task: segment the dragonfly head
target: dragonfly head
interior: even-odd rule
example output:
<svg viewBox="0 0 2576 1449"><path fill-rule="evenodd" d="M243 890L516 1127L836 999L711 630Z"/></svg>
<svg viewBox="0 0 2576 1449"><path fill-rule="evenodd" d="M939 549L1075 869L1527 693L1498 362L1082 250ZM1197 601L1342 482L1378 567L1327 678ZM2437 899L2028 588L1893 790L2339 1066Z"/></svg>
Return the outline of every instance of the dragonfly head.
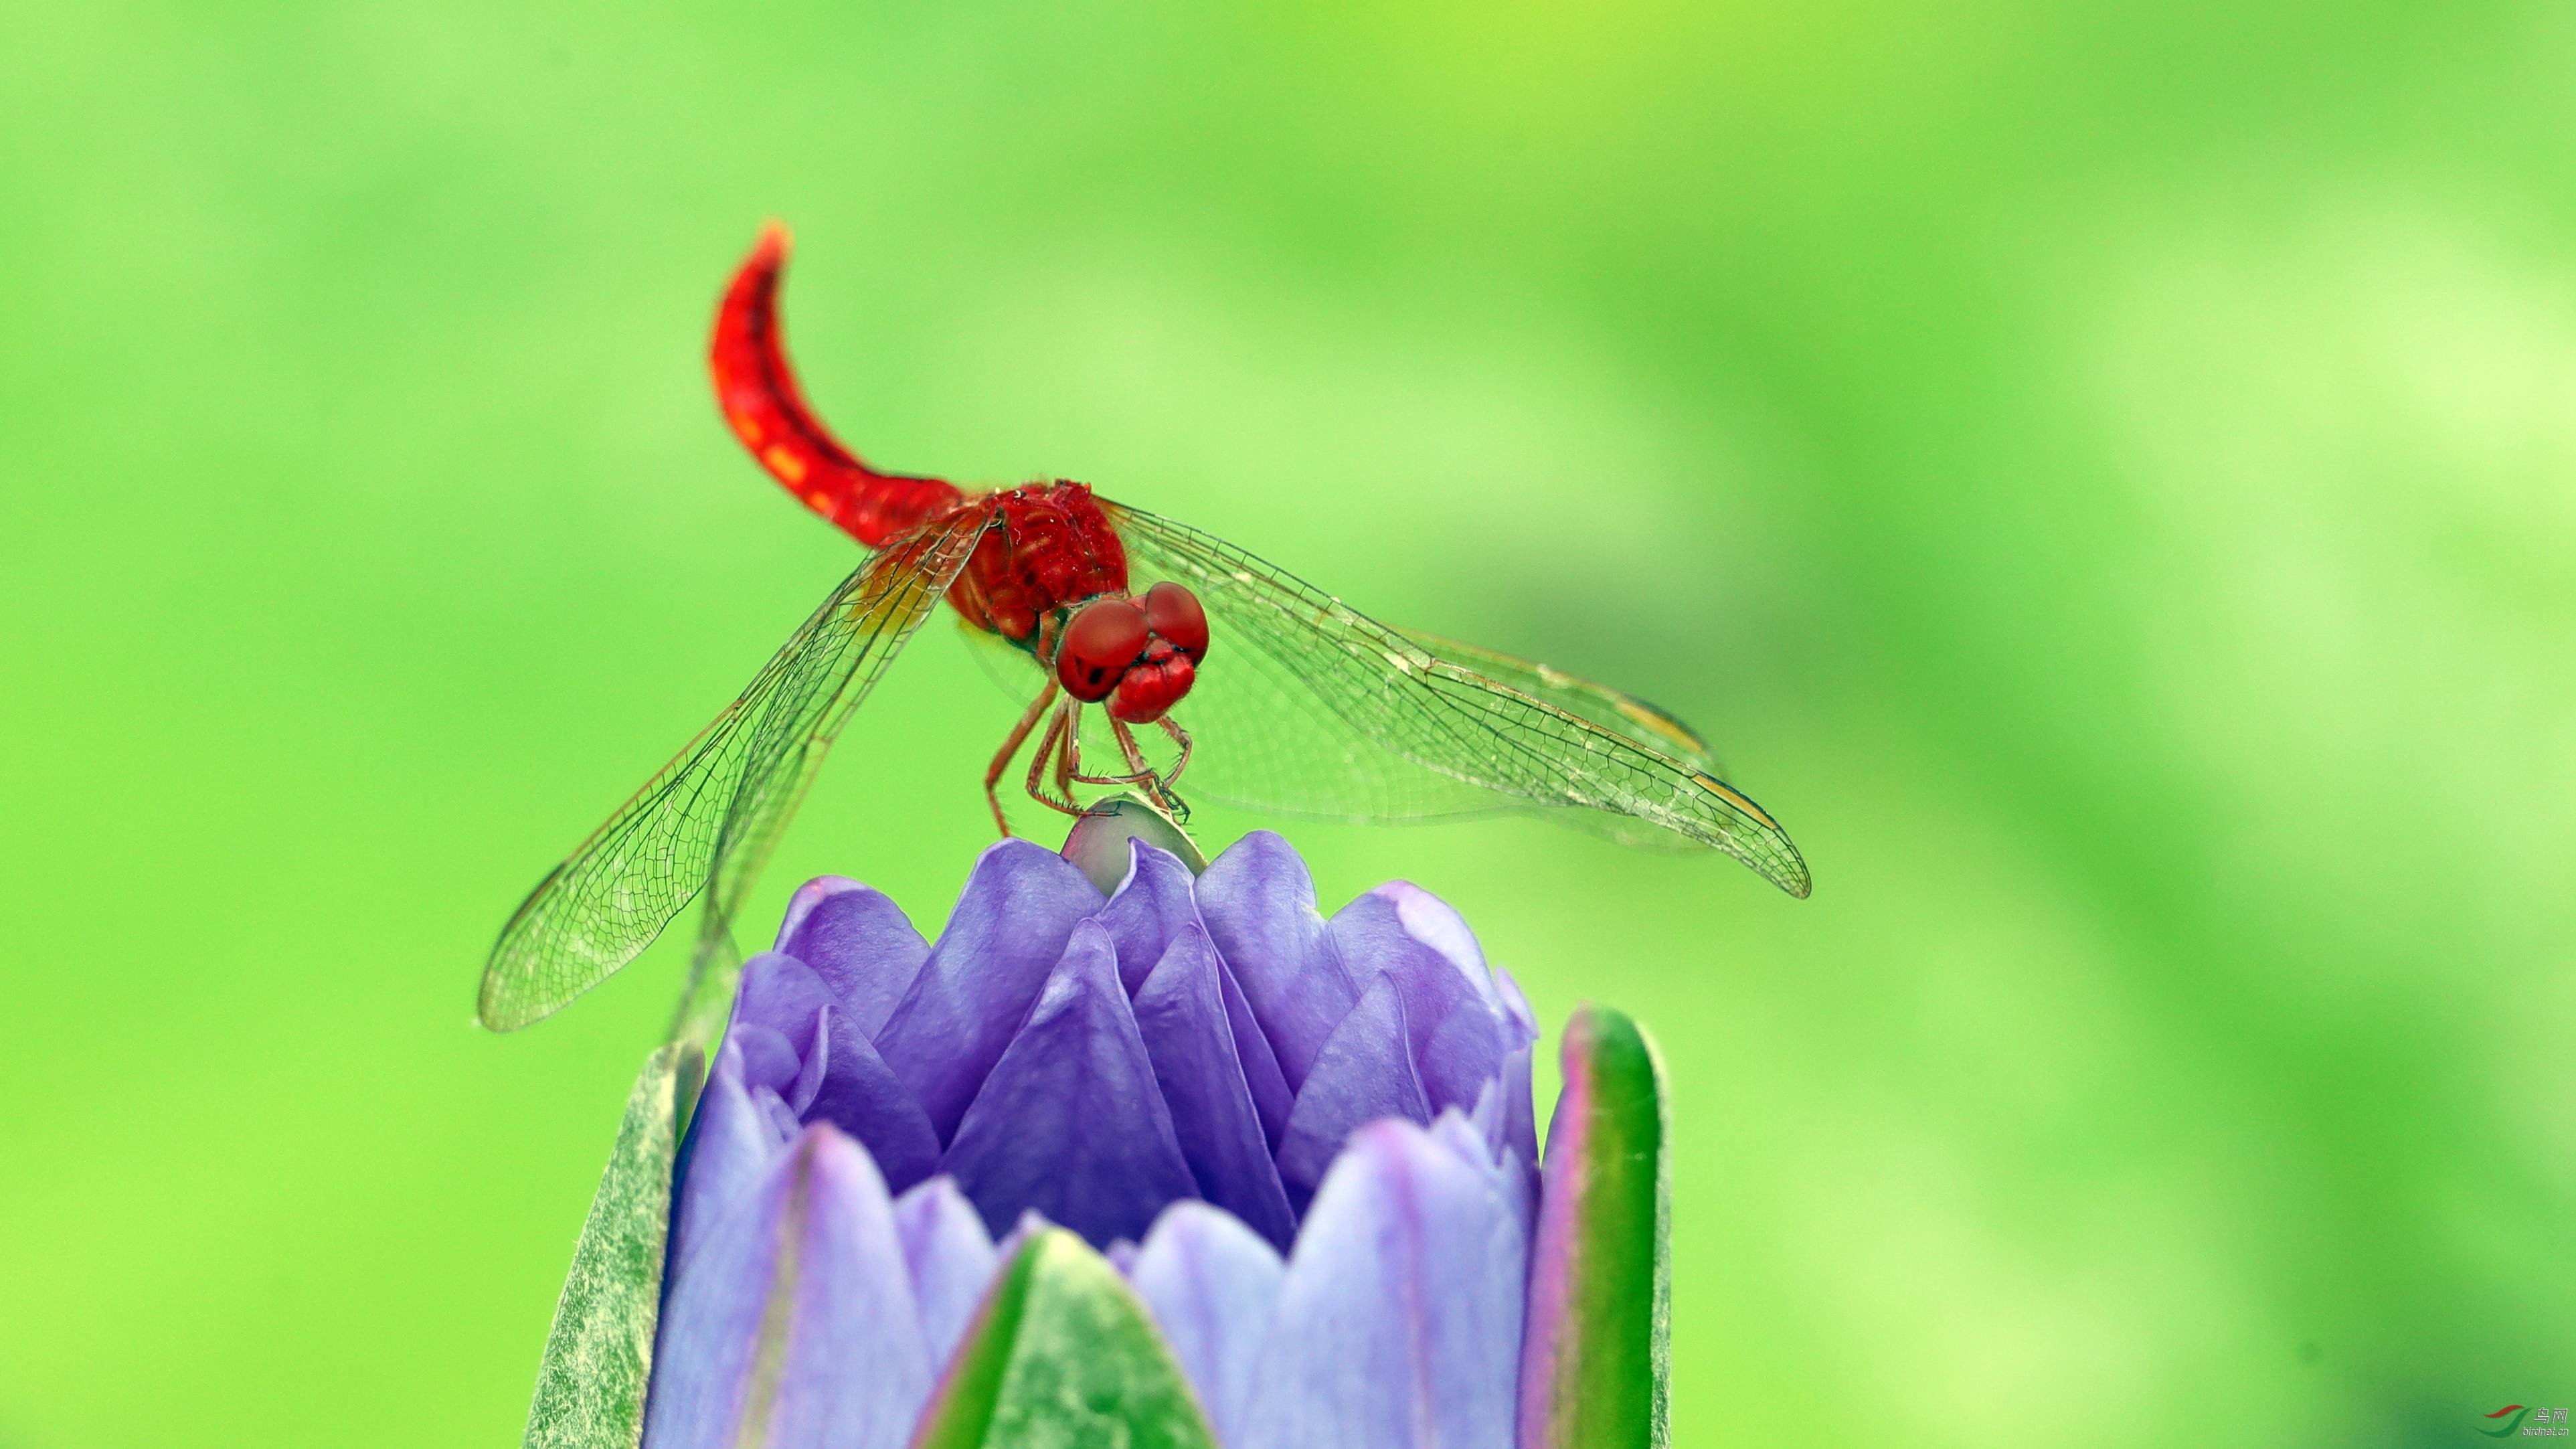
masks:
<svg viewBox="0 0 2576 1449"><path fill-rule="evenodd" d="M1102 596L1077 607L1061 632L1054 663L1058 681L1069 696L1086 703L1105 701L1111 717L1133 725L1155 722L1188 693L1195 679L1195 666L1205 655L1209 637L1206 615L1195 596L1184 586L1169 581L1155 584L1143 597Z"/></svg>

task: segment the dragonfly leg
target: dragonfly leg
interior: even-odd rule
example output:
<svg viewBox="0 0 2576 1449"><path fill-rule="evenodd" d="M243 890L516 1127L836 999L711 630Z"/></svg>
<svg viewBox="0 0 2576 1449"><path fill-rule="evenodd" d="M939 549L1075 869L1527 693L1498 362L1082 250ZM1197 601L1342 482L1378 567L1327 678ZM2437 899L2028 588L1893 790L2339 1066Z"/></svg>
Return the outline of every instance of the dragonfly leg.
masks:
<svg viewBox="0 0 2576 1449"><path fill-rule="evenodd" d="M1161 779L1167 789L1180 778L1190 759L1192 744L1191 735L1166 714L1156 721L1178 747L1178 756L1171 768Z"/></svg>
<svg viewBox="0 0 2576 1449"><path fill-rule="evenodd" d="M1186 736L1182 737L1183 747L1182 757L1168 774L1152 771L1128 725L1112 717L1112 732L1134 773L1124 781L1143 786L1160 806L1177 819L1187 821L1187 806L1170 788L1172 780L1177 777L1181 765L1186 763Z"/></svg>
<svg viewBox="0 0 2576 1449"><path fill-rule="evenodd" d="M1113 716L1110 721L1112 733L1128 765L1135 774L1129 777L1132 782L1154 776L1126 723L1117 719Z"/></svg>
<svg viewBox="0 0 2576 1449"><path fill-rule="evenodd" d="M1061 745L1056 755L1053 775L1055 787L1068 809L1080 814L1080 803L1075 797L1073 777L1079 766L1079 731L1081 703L1068 698L1060 705L1057 718L1062 727Z"/></svg>
<svg viewBox="0 0 2576 1449"><path fill-rule="evenodd" d="M995 819L1002 835L1008 838L1012 833L998 799L997 787L999 781L1039 720L1054 700L1060 686L1050 678L1045 688L1020 718L991 762L984 780L984 787Z"/></svg>
<svg viewBox="0 0 2576 1449"><path fill-rule="evenodd" d="M1160 780L1144 759L1127 726L1113 717L1110 721L1110 728L1132 772L1127 774L1107 775L1094 775L1081 772L1079 747L1076 740L1072 753L1072 780L1086 784L1159 786Z"/></svg>
<svg viewBox="0 0 2576 1449"><path fill-rule="evenodd" d="M1112 717L1109 727L1133 773L1094 776L1081 768L1080 711L1084 706L1068 697L1059 705L1038 745L1027 774L1026 787L1032 797L1054 809L1075 815L1086 814L1075 794L1075 784L1139 786L1178 818L1186 819L1186 807L1168 790L1166 779L1150 767L1128 726ZM1054 794L1048 794L1044 784L1051 758ZM996 774L1002 766L997 759Z"/></svg>
<svg viewBox="0 0 2576 1449"><path fill-rule="evenodd" d="M1067 771L1061 759L1063 740L1071 723L1071 701L1066 701L1052 713L1026 773L1023 786L1030 797L1059 812L1078 816L1084 812L1071 802L1069 785L1058 785L1062 799L1048 795L1045 780L1051 761L1055 766L1055 773L1061 777Z"/></svg>

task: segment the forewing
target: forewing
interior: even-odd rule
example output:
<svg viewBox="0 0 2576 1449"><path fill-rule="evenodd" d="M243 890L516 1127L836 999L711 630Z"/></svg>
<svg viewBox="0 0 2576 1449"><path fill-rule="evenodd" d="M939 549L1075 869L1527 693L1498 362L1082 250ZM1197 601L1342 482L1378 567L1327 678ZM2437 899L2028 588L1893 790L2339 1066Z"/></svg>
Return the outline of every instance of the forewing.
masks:
<svg viewBox="0 0 2576 1449"><path fill-rule="evenodd" d="M835 589L716 720L541 882L504 927L486 965L477 1014L493 1030L513 1030L547 1016L640 954L691 899L708 890L706 939L720 937L837 734L899 650L957 576L988 520L983 510L969 508L939 520L871 557Z"/></svg>
<svg viewBox="0 0 2576 1449"><path fill-rule="evenodd" d="M1198 741L1180 789L1259 808L1332 818L1398 820L1544 806L1591 813L1615 835L1631 821L1669 843L1709 847L1734 856L1795 897L1809 894L1808 870L1783 828L1757 804L1719 779L1704 743L1664 713L1614 691L1520 660L1393 629L1240 548L1159 516L1113 505L1136 587L1167 577L1195 590L1212 619L1210 658L1174 716Z"/></svg>

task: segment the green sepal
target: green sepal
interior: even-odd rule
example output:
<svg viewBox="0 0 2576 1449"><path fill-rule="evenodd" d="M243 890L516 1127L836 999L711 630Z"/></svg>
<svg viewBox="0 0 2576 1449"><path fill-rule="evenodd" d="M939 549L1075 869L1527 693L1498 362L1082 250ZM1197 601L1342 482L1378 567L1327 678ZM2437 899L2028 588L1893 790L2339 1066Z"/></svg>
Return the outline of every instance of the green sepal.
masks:
<svg viewBox="0 0 2576 1449"><path fill-rule="evenodd" d="M1156 1327L1116 1269L1077 1236L1060 1228L1031 1233L998 1275L914 1435L911 1449L1216 1449L1202 1411Z"/></svg>
<svg viewBox="0 0 2576 1449"><path fill-rule="evenodd" d="M661 1293L674 1165L684 1103L694 1099L702 1056L686 1044L661 1046L647 1061L630 1096L612 1152L576 1247L546 1344L523 1442L527 1449L632 1449L639 1444Z"/></svg>
<svg viewBox="0 0 2576 1449"><path fill-rule="evenodd" d="M1533 1283L1532 1326L1523 1367L1522 1442L1531 1449L1660 1449L1668 1443L1670 1166L1668 1125L1659 1053L1637 1023L1614 1009L1586 1006L1569 1022L1561 1052L1565 1088L1550 1127Z"/></svg>

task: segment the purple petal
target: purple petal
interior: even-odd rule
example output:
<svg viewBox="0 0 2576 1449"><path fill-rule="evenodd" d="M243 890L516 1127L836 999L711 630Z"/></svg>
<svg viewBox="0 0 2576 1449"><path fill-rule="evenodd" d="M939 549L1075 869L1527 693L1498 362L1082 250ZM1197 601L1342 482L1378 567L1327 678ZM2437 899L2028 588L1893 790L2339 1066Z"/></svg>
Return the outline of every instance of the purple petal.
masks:
<svg viewBox="0 0 2576 1449"><path fill-rule="evenodd" d="M1409 883L1393 881L1356 898L1330 921L1331 935L1355 978L1364 982L1381 975L1395 980L1403 991L1416 1068L1433 1108L1472 1105L1512 1042L1499 992L1463 922L1443 903ZM1448 944L1446 950L1417 934L1418 930Z"/></svg>
<svg viewBox="0 0 2576 1449"><path fill-rule="evenodd" d="M1404 1011L1398 987L1392 978L1380 977L1323 1046L1291 1112L1277 1161L1292 1204L1302 1211L1353 1130L1370 1121L1393 1117L1426 1124L1433 1116L1407 1050Z"/></svg>
<svg viewBox="0 0 2576 1449"><path fill-rule="evenodd" d="M1455 908L1432 893L1406 881L1394 881L1373 892L1395 901L1401 923L1408 934L1434 948L1450 959L1466 977L1491 991L1492 974L1475 934Z"/></svg>
<svg viewBox="0 0 2576 1449"><path fill-rule="evenodd" d="M1500 1126L1495 1138L1500 1151L1514 1154L1528 1171L1535 1172L1539 1161L1531 1080L1533 1044L1523 1044L1507 1054L1494 1082L1500 1093Z"/></svg>
<svg viewBox="0 0 2576 1449"><path fill-rule="evenodd" d="M827 1007L818 1030L821 1048L811 1059L829 1064L804 1114L806 1121L827 1120L865 1145L893 1192L904 1192L936 1171L942 1148L928 1118L849 1017L837 1007Z"/></svg>
<svg viewBox="0 0 2576 1449"><path fill-rule="evenodd" d="M1357 1133L1315 1199L1283 1281L1276 1325L1253 1374L1236 1449L1342 1449L1346 1446L1507 1446L1513 1443L1525 1249L1520 1227L1485 1175L1422 1129L1407 1123L1377 1123Z"/></svg>
<svg viewBox="0 0 2576 1449"><path fill-rule="evenodd" d="M896 1225L915 1292L931 1362L935 1369L948 1361L983 1298L999 1260L984 1223L949 1178L936 1176L903 1194L894 1205Z"/></svg>
<svg viewBox="0 0 2576 1449"><path fill-rule="evenodd" d="M1273 1050L1232 973L1219 958L1218 977L1221 997L1245 1082L1255 1104L1267 1143L1274 1153L1283 1136L1294 1100Z"/></svg>
<svg viewBox="0 0 2576 1449"><path fill-rule="evenodd" d="M1204 932L1193 921L1177 934L1134 996L1133 1009L1140 1034L1173 1125L1174 1134L1202 1198L1240 1217L1253 1231L1284 1249L1294 1237L1295 1224L1256 1104L1248 1087L1222 1000L1220 964Z"/></svg>
<svg viewBox="0 0 2576 1449"><path fill-rule="evenodd" d="M652 1449L712 1449L744 1442L857 1449L899 1449L928 1398L933 1375L887 1195L865 1153L826 1124L810 1129L716 1224L700 1251L676 1277L664 1312L642 1443ZM776 1291L786 1292L784 1323L771 1310Z"/></svg>
<svg viewBox="0 0 2576 1449"><path fill-rule="evenodd" d="M733 1029L756 1026L778 1032L801 1055L808 1047L806 1036L820 1012L834 1001L833 993L822 977L807 963L789 954L773 951L752 956L743 966L731 1020Z"/></svg>
<svg viewBox="0 0 2576 1449"><path fill-rule="evenodd" d="M1509 970L1495 967L1496 984L1501 995L1513 1046L1506 1054L1498 1077L1502 1085L1504 1114L1500 1140L1504 1149L1517 1153L1525 1168L1534 1173L1540 1161L1534 1115L1532 1080L1532 1059L1540 1034L1533 1011Z"/></svg>
<svg viewBox="0 0 2576 1449"><path fill-rule="evenodd" d="M1493 971L1496 987L1508 1018L1515 1030L1515 1040L1523 1044L1535 1042L1541 1034L1535 1015L1524 994L1507 968L1497 967Z"/></svg>
<svg viewBox="0 0 2576 1449"><path fill-rule="evenodd" d="M794 1088L805 1067L805 1056L787 1034L763 1025L745 1022L729 1027L724 1041L737 1057L740 1078L747 1089L766 1089L782 1097ZM799 1035L810 1034L810 1022Z"/></svg>
<svg viewBox="0 0 2576 1449"><path fill-rule="evenodd" d="M1146 1238L1128 1275L1202 1402L1220 1444L1235 1442L1235 1426L1274 1317L1285 1269L1279 1255L1233 1215L1203 1204L1183 1202L1168 1208Z"/></svg>
<svg viewBox="0 0 2576 1449"><path fill-rule="evenodd" d="M676 1162L672 1233L667 1260L677 1272L714 1223L721 1220L728 1205L746 1193L777 1160L790 1139L769 1114L755 1105L743 1083L740 1055L730 1042L719 1049L715 1068L702 1091Z"/></svg>
<svg viewBox="0 0 2576 1449"><path fill-rule="evenodd" d="M1503 1003L1475 936L1452 907L1414 884L1402 880L1385 883L1355 898L1331 919L1330 928L1336 944L1357 980L1396 960L1414 961L1427 969L1441 968L1500 1012Z"/></svg>
<svg viewBox="0 0 2576 1449"><path fill-rule="evenodd" d="M1449 1150L1467 1165L1491 1178L1494 1171L1495 1159L1483 1136L1465 1114L1455 1109L1441 1111L1430 1124L1428 1130L1433 1140Z"/></svg>
<svg viewBox="0 0 2576 1449"><path fill-rule="evenodd" d="M1359 998L1360 989L1338 954L1327 925L1315 909L1315 889L1305 865L1285 840L1268 830L1248 833L1211 863L1195 886L1200 917L1274 1048L1289 1088L1301 1089L1326 1039Z"/></svg>
<svg viewBox="0 0 2576 1449"><path fill-rule="evenodd" d="M1199 924L1193 893L1194 876L1179 858L1138 838L1129 838L1130 865L1127 877L1098 917L1116 945L1122 983L1132 998L1179 931Z"/></svg>
<svg viewBox="0 0 2576 1449"><path fill-rule="evenodd" d="M1535 1161L1512 1137L1513 1113L1525 1122L1529 1115L1527 1047L1513 1054L1518 1063L1518 1086L1513 1086L1512 1068L1507 1061L1506 1072L1489 1083L1470 1116L1488 1159L1497 1164L1505 1199L1513 1208L1526 1237L1534 1229L1539 1183Z"/></svg>
<svg viewBox="0 0 2576 1449"><path fill-rule="evenodd" d="M1524 1243L1535 1242L1541 1180L1535 1165L1522 1161L1516 1150L1507 1148L1497 1162L1497 1174L1502 1195L1513 1216Z"/></svg>
<svg viewBox="0 0 2576 1449"><path fill-rule="evenodd" d="M776 1134L781 1141L793 1140L804 1124L794 1111L772 1089L762 1086L753 1086L747 1092L754 1107L771 1120Z"/></svg>
<svg viewBox="0 0 2576 1449"><path fill-rule="evenodd" d="M1434 1110L1472 1106L1502 1068L1506 1054L1507 1027L1499 1012L1475 995L1446 981L1435 987L1420 977L1398 977L1400 988L1405 990L1408 1022L1428 1024L1414 1027L1413 1054L1426 1096Z"/></svg>
<svg viewBox="0 0 2576 1449"><path fill-rule="evenodd" d="M826 876L807 882L792 898L774 949L801 959L819 974L844 1009L872 1039L918 974L930 950L902 910L881 893L847 878Z"/></svg>
<svg viewBox="0 0 2576 1449"><path fill-rule="evenodd" d="M1101 908L1101 895L1073 864L1031 842L1017 838L999 841L980 856L946 928L908 992L876 1037L878 1052L923 1109L944 1140L952 1140L968 1104L1005 1049L1060 958L1074 926Z"/></svg>
<svg viewBox="0 0 2576 1449"><path fill-rule="evenodd" d="M1098 1245L1143 1234L1163 1205L1197 1194L1118 974L1114 949L1105 928L1088 920L1078 925L1024 1025L995 1064L962 1119L942 1167L996 1229L1030 1208Z"/></svg>
<svg viewBox="0 0 2576 1449"><path fill-rule="evenodd" d="M821 1087L828 1054L816 1049L824 1012L832 1007L833 995L821 976L803 961L777 952L764 952L744 964L728 1034L744 1051L747 1083L771 1087L802 1118ZM782 1044L791 1056L793 1067L784 1071L776 1049Z"/></svg>

